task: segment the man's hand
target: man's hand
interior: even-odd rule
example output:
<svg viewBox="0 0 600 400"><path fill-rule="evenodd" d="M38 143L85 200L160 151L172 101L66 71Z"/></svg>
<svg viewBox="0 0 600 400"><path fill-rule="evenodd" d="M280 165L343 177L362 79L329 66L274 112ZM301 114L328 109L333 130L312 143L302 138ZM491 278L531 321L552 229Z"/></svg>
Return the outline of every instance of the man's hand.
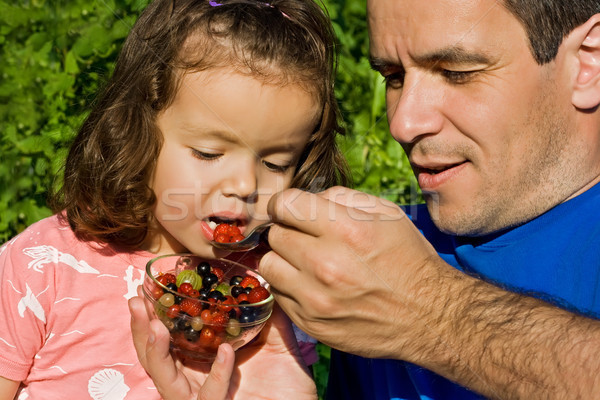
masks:
<svg viewBox="0 0 600 400"><path fill-rule="evenodd" d="M423 305L419 296L433 294L422 292L431 286L429 281L437 278L438 270L429 268L432 261L441 262L437 254L399 207L392 203L357 191L343 188L333 188L319 194L313 194L297 190L289 190L277 195L271 200L269 212L277 224L270 229L269 242L273 250L265 255L259 265L260 272L269 282L278 302L294 322L307 333L336 348L356 354L373 357L407 357L410 349L402 338L410 339L411 335L436 334L427 328L430 303Z"/></svg>

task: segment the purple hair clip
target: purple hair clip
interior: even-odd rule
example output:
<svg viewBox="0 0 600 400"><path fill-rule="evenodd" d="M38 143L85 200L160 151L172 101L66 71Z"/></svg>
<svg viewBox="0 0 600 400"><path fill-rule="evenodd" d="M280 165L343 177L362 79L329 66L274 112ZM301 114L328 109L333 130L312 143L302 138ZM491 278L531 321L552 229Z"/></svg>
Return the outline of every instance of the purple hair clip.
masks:
<svg viewBox="0 0 600 400"><path fill-rule="evenodd" d="M213 0L209 0L209 5L213 7L222 6L223 4ZM264 6L271 8L276 8L275 6L267 2L258 1L258 3ZM288 15L283 12L279 10L280 12L285 18L290 19Z"/></svg>

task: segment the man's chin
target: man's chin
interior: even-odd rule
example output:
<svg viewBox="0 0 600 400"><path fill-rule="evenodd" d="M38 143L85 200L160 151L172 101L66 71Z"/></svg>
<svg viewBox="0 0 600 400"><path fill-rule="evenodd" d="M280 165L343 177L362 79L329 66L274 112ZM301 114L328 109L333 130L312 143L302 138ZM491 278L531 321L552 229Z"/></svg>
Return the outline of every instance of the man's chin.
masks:
<svg viewBox="0 0 600 400"><path fill-rule="evenodd" d="M426 203L430 217L435 226L443 233L454 236L475 237L485 235L491 232L489 223L485 219L466 210L456 210L455 207L452 211L448 205L442 205L437 201L428 201Z"/></svg>

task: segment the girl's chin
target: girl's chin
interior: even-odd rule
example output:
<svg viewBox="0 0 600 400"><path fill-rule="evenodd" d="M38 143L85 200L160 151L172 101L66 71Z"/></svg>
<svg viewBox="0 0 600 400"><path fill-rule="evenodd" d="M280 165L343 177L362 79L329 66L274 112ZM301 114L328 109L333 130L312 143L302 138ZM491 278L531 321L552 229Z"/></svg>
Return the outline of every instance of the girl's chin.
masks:
<svg viewBox="0 0 600 400"><path fill-rule="evenodd" d="M231 254L231 252L215 248L208 243L204 244L206 245L200 246L196 246L195 248L191 248L187 252L204 258L209 259L223 258Z"/></svg>

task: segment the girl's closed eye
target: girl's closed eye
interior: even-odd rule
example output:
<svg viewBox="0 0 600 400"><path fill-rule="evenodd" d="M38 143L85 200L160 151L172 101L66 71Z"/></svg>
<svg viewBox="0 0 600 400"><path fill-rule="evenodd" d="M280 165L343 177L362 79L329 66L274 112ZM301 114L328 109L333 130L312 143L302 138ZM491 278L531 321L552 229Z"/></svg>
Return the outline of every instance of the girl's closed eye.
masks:
<svg viewBox="0 0 600 400"><path fill-rule="evenodd" d="M215 161L221 157L224 155L221 153L212 153L204 151L201 151L193 148L191 149L193 157L206 161Z"/></svg>
<svg viewBox="0 0 600 400"><path fill-rule="evenodd" d="M292 164L279 164L264 160L262 162L265 167L269 170L273 172L279 173L283 173L287 172L290 168Z"/></svg>

